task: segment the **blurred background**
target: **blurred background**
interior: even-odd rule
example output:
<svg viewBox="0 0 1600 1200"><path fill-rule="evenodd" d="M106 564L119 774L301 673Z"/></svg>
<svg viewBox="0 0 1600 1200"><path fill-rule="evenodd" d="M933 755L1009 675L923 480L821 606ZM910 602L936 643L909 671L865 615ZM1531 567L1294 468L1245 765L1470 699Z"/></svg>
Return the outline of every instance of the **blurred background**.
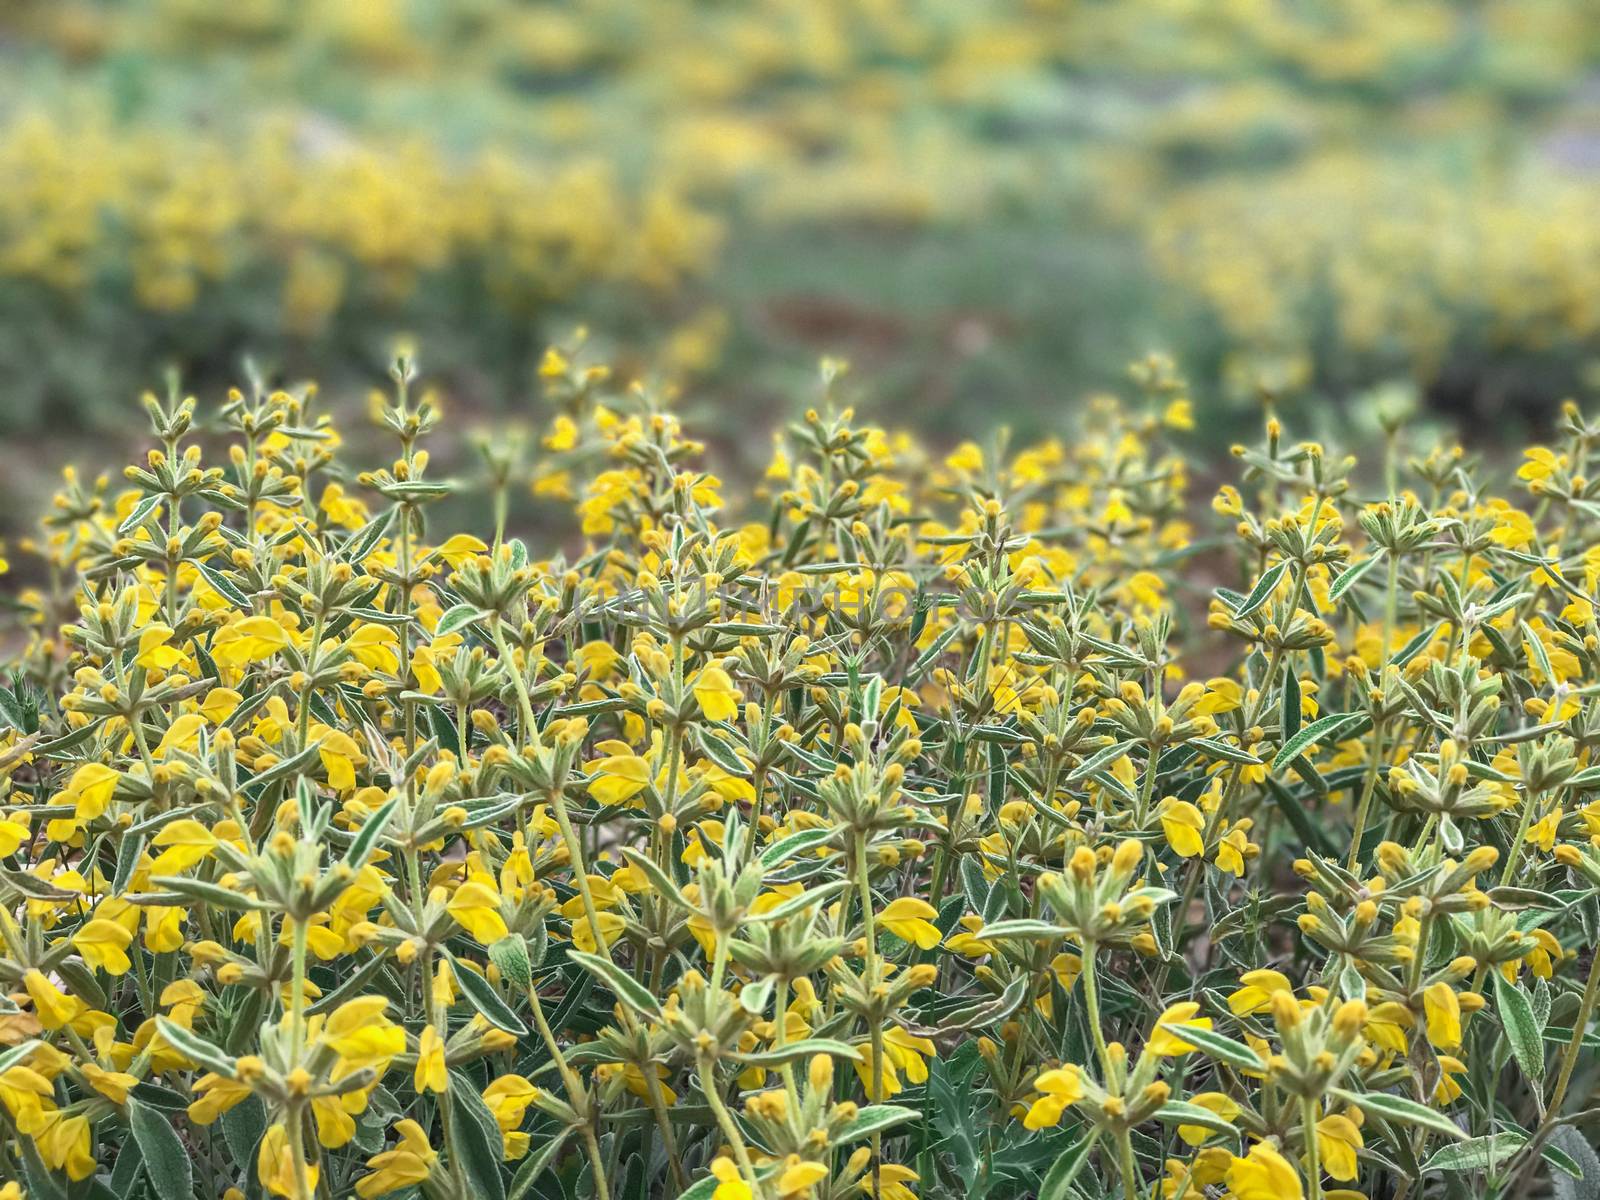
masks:
<svg viewBox="0 0 1600 1200"><path fill-rule="evenodd" d="M1201 440L1219 446L1258 417L1262 388L1318 428L1370 431L1379 404L1412 403L1485 438L1510 440L1600 381L1600 7L1591 0L575 0L562 4L511 0L11 0L0 7L0 490L11 523L36 511L60 460L118 460L136 422L134 398L176 364L186 387L214 406L248 355L269 378L317 377L331 394L361 396L382 374L397 336L411 336L461 425L506 413L534 415L539 354L581 322L622 368L682 384L695 412L752 463L768 450L760 431L813 398L818 356L848 358L866 409L947 442L1009 423L1021 437L1056 428L1087 394L1125 384L1127 362L1155 348L1172 354L1191 383Z"/></svg>

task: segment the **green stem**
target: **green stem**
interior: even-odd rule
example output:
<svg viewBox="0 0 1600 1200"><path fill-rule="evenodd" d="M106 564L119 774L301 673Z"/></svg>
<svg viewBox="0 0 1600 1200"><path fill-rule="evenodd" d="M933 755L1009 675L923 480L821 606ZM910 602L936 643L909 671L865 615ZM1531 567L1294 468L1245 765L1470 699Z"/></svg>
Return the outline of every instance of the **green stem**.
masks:
<svg viewBox="0 0 1600 1200"><path fill-rule="evenodd" d="M1123 1178L1125 1200L1138 1200L1139 1192L1137 1170L1131 1142L1131 1132L1124 1127L1117 1132L1120 1172Z"/></svg>
<svg viewBox="0 0 1600 1200"><path fill-rule="evenodd" d="M1080 980L1084 990L1084 1001L1088 1020L1104 1079L1109 1082L1111 1071L1109 1051L1101 1024L1095 957L1097 948L1094 942L1084 942L1083 947Z"/></svg>
<svg viewBox="0 0 1600 1200"><path fill-rule="evenodd" d="M1316 1103L1309 1097L1302 1097L1301 1102L1306 1156L1309 1184L1309 1200L1321 1200L1322 1196L1320 1154L1320 1149L1317 1139Z"/></svg>
<svg viewBox="0 0 1600 1200"><path fill-rule="evenodd" d="M866 950L866 979L868 995L874 997L880 978L880 973L875 931L875 922L867 861L866 834L857 829L854 842L856 880L862 912ZM872 1059L868 1093L874 1104L881 1103L883 1098L884 1038L881 1019L875 1007L869 1019L869 1030ZM882 1156L880 1131L874 1131L871 1137L872 1171L872 1194L879 1196Z"/></svg>
<svg viewBox="0 0 1600 1200"><path fill-rule="evenodd" d="M1533 812L1537 805L1539 792L1529 788L1525 799L1517 830L1507 852L1507 859L1499 885L1504 887L1510 884L1515 875L1526 835L1532 823Z"/></svg>
<svg viewBox="0 0 1600 1200"><path fill-rule="evenodd" d="M1547 1109L1546 1124L1557 1117L1569 1085L1589 1022L1593 1014L1600 985L1600 950L1597 950L1592 960L1579 1010L1571 1037L1562 1055L1562 1062L1556 1085Z"/></svg>
<svg viewBox="0 0 1600 1200"><path fill-rule="evenodd" d="M1355 815L1352 832L1348 868L1353 874L1358 867L1360 846L1369 817L1383 758L1385 734L1385 724L1381 720L1375 727L1372 754Z"/></svg>
<svg viewBox="0 0 1600 1200"><path fill-rule="evenodd" d="M724 1136L733 1150L740 1170L751 1189L759 1194L759 1185L747 1147L741 1134L721 1098L714 1076L711 1059L702 1057L699 1063L699 1076L703 1091Z"/></svg>

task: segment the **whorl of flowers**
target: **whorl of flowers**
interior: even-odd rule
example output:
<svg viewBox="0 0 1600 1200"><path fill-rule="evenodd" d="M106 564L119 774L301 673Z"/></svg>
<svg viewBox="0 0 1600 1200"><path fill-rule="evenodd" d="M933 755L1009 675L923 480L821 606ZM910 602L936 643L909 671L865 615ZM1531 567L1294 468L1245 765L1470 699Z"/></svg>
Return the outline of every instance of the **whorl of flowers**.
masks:
<svg viewBox="0 0 1600 1200"><path fill-rule="evenodd" d="M509 440L483 447L490 529L438 531L429 509L461 485L431 475L426 444L442 413L402 359L380 418L398 450L388 466L355 473L314 389L234 393L209 421L230 443L214 464L202 453L194 399L146 398L156 447L116 485L70 475L29 552L50 582L15 595L25 630L0 717L0 1196L339 1197L715 1196L716 1200L1008 1195L1272 1199L1420 1194L1426 1177L1515 1194L1539 1173L1581 1171L1563 1140L1587 1118L1600 829L1597 484L1587 477L1600 430L1568 406L1553 448L1535 448L1504 487L1458 450L1387 462L1392 495L1371 497L1353 459L1286 439L1274 418L1203 517L1185 503L1189 468L1167 442L1193 423L1182 381L1159 359L1136 369L1137 404L1095 401L1082 434L1021 449L965 444L944 458L855 420L831 362L815 409L779 433L764 480L735 503L659 396L615 384L569 346L544 360L552 417L530 469ZM508 536L509 488L572 500L578 533Z"/></svg>

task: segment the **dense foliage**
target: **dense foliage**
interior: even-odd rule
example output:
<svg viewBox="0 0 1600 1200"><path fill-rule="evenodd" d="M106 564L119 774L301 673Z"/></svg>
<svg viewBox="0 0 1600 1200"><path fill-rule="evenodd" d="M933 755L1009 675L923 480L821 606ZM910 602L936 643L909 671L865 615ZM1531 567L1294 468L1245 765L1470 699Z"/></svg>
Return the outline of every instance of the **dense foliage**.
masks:
<svg viewBox="0 0 1600 1200"><path fill-rule="evenodd" d="M492 529L445 534L425 519L453 483L429 477L426 443L442 412L403 359L376 414L399 448L388 466L352 474L315 389L235 392L212 420L230 440L219 466L204 461L194 399L146 397L156 447L117 484L69 475L36 542L51 582L15 596L29 636L0 701L0 984L0 1196L102 1196L759 1197L1296 1197L1524 1195L1532 1179L1600 1180L1587 1142L1600 908L1597 489L1587 470L1600 434L1573 406L1503 491L1457 450L1406 459L1398 428L1386 448L1386 498L1366 500L1351 457L1287 437L1274 416L1202 518L1186 502L1189 467L1171 443L1194 423L1183 383L1161 359L1139 365L1135 404L1100 403L1071 439L930 456L909 437L858 425L827 362L816 409L782 433L760 487L732 501L659 394L614 380L572 346L544 358L549 424L530 473L503 444L484 447L488 507L501 515L513 486L571 497L580 528L566 553Z"/></svg>

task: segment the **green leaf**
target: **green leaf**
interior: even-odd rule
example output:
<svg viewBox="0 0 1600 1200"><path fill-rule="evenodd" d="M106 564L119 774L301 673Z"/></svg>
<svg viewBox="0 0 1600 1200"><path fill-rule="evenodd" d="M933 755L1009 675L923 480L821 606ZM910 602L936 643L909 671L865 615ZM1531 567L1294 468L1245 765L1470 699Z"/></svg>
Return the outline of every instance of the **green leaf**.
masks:
<svg viewBox="0 0 1600 1200"><path fill-rule="evenodd" d="M1515 1130L1507 1130L1498 1133L1476 1137L1441 1148L1422 1165L1422 1171L1482 1171L1491 1173L1499 1166L1507 1165L1528 1140L1526 1133ZM1541 1156L1554 1167L1575 1179L1583 1179L1583 1169L1571 1156L1555 1146L1547 1144L1540 1147Z"/></svg>
<svg viewBox="0 0 1600 1200"><path fill-rule="evenodd" d="M570 949L567 956L608 985L619 999L638 1011L652 1018L660 1017L660 1005L645 986L608 959L596 955Z"/></svg>
<svg viewBox="0 0 1600 1200"><path fill-rule="evenodd" d="M169 1120L163 1113L130 1096L127 1106L131 1131L138 1144L145 1163L145 1171L154 1192L160 1200L193 1200L193 1170L189 1155Z"/></svg>
<svg viewBox="0 0 1600 1200"><path fill-rule="evenodd" d="M1329 834L1306 811L1300 800L1278 781L1269 776L1265 781L1274 801L1304 845L1325 855L1331 855L1335 853Z"/></svg>
<svg viewBox="0 0 1600 1200"><path fill-rule="evenodd" d="M1513 1055L1527 1078L1537 1084L1542 1083L1546 1064L1541 1030L1528 995L1517 985L1506 980L1501 971L1493 970L1491 974L1493 978L1497 1009Z"/></svg>
<svg viewBox="0 0 1600 1200"><path fill-rule="evenodd" d="M1271 770L1275 773L1316 744L1341 732L1368 718L1362 713L1336 713L1324 716L1304 727L1293 737L1286 742L1272 761Z"/></svg>
<svg viewBox="0 0 1600 1200"><path fill-rule="evenodd" d="M771 1067L820 1054L826 1054L855 1061L860 1059L861 1055L857 1047L835 1039L821 1038L810 1038L786 1044L785 1046L764 1052L739 1054L734 1055L738 1061L754 1066Z"/></svg>
<svg viewBox="0 0 1600 1200"><path fill-rule="evenodd" d="M268 907L264 902L253 897L206 881L182 876L155 876L150 879L151 885L187 898L225 909L242 910L260 910ZM152 903L165 906L173 903L164 897L146 898L147 894L132 894L127 897L135 903Z"/></svg>
<svg viewBox="0 0 1600 1200"><path fill-rule="evenodd" d="M489 1022L502 1030L520 1037L529 1036L529 1030L500 996L486 978L451 956L455 979L470 1004Z"/></svg>
<svg viewBox="0 0 1600 1200"><path fill-rule="evenodd" d="M571 1129L563 1128L554 1133L545 1143L537 1154L530 1155L520 1166L509 1187L506 1200L524 1200L537 1180L549 1167L564 1146Z"/></svg>
<svg viewBox="0 0 1600 1200"><path fill-rule="evenodd" d="M295 776L319 760L320 738L297 753L272 765L250 779L246 781L246 785L253 788L266 785L279 779Z"/></svg>
<svg viewBox="0 0 1600 1200"><path fill-rule="evenodd" d="M1386 1120L1417 1126L1438 1132L1457 1140L1465 1140L1465 1136L1459 1127L1440 1111L1416 1101L1382 1092L1358 1093L1342 1089L1334 1089L1334 1094L1370 1114Z"/></svg>
<svg viewBox="0 0 1600 1200"><path fill-rule="evenodd" d="M1328 600L1330 605L1336 604L1350 588L1364 576L1382 558L1383 552L1381 548L1376 554L1348 567L1334 580L1329 589Z"/></svg>
<svg viewBox="0 0 1600 1200"><path fill-rule="evenodd" d="M861 1107L854 1118L832 1135L832 1142L842 1144L862 1138L909 1121L919 1120L920 1114L914 1109L888 1104L878 1104Z"/></svg>
<svg viewBox="0 0 1600 1200"><path fill-rule="evenodd" d="M503 1152L503 1140L494 1116L471 1080L458 1071L450 1074L449 1100L456 1117L452 1131L453 1150L466 1178L470 1194L477 1200L505 1200L506 1192L500 1168Z"/></svg>
<svg viewBox="0 0 1600 1200"><path fill-rule="evenodd" d="M760 1018L771 1000L776 985L776 977L768 975L743 986L739 992L738 1001L740 1007L753 1016Z"/></svg>
<svg viewBox="0 0 1600 1200"><path fill-rule="evenodd" d="M1264 1073L1266 1065L1256 1052L1247 1045L1206 1029L1179 1024L1161 1026L1172 1034L1215 1058L1241 1069Z"/></svg>
<svg viewBox="0 0 1600 1200"><path fill-rule="evenodd" d="M803 830L789 835L771 844L762 851L758 859L763 868L770 870L797 856L826 845L837 836L837 831L832 828Z"/></svg>
<svg viewBox="0 0 1600 1200"><path fill-rule="evenodd" d="M1241 618L1248 616L1264 606L1291 566L1288 560L1284 560L1269 569L1263 574L1249 594L1234 610L1234 617Z"/></svg>
<svg viewBox="0 0 1600 1200"><path fill-rule="evenodd" d="M34 747L31 754L37 759L43 759L57 757L64 751L75 747L93 737L108 718L102 718L60 737Z"/></svg>
<svg viewBox="0 0 1600 1200"><path fill-rule="evenodd" d="M364 822L352 841L343 862L354 871L361 868L396 808L400 798L398 794L392 797Z"/></svg>
<svg viewBox="0 0 1600 1200"><path fill-rule="evenodd" d="M1235 1138L1239 1136L1239 1130L1225 1119L1211 1110L1196 1104L1180 1101L1169 1101L1156 1112L1156 1119L1166 1124L1197 1126Z"/></svg>
<svg viewBox="0 0 1600 1200"><path fill-rule="evenodd" d="M210 1070L229 1079L234 1077L236 1066L234 1059L209 1041L163 1016L157 1016L157 1031L174 1049Z"/></svg>
<svg viewBox="0 0 1600 1200"><path fill-rule="evenodd" d="M1136 744L1135 740L1127 739L1113 744L1102 749L1081 763L1067 775L1064 782L1073 783L1088 777L1119 758Z"/></svg>
<svg viewBox="0 0 1600 1200"><path fill-rule="evenodd" d="M453 606L442 614L432 634L435 638L457 632L488 615L474 605L464 603Z"/></svg>
<svg viewBox="0 0 1600 1200"><path fill-rule="evenodd" d="M129 889L133 877L137 872L146 844L146 839L143 835L133 834L124 834L119 843L111 894L119 896L125 895Z"/></svg>
<svg viewBox="0 0 1600 1200"><path fill-rule="evenodd" d="M161 494L147 496L141 500L123 521L117 527L117 534L125 537L141 526L147 518L151 517L162 503L164 498Z"/></svg>
<svg viewBox="0 0 1600 1200"><path fill-rule="evenodd" d="M266 1130L267 1123L265 1106L258 1096L251 1095L221 1115L220 1122L225 1141L230 1153L237 1162L254 1163L260 1141Z"/></svg>
<svg viewBox="0 0 1600 1200"><path fill-rule="evenodd" d="M1259 757L1240 748L1215 739L1195 738L1186 744L1194 747L1211 757L1246 765L1259 765L1262 761Z"/></svg>
<svg viewBox="0 0 1600 1200"><path fill-rule="evenodd" d="M197 562L195 564L210 586L237 608L249 614L253 609L253 605L249 597L241 590L223 573L205 562Z"/></svg>
<svg viewBox="0 0 1600 1200"><path fill-rule="evenodd" d="M708 1175L695 1183L681 1193L679 1200L711 1200L721 1182L714 1176Z"/></svg>
<svg viewBox="0 0 1600 1200"><path fill-rule="evenodd" d="M1038 1200L1065 1200L1072 1195L1071 1186L1076 1177L1089 1160L1093 1149L1099 1137L1099 1131L1095 1130L1059 1154L1039 1187Z"/></svg>
<svg viewBox="0 0 1600 1200"><path fill-rule="evenodd" d="M1014 919L1000 921L984 926L975 936L980 940L1004 940L1009 939L1054 941L1066 936L1067 930L1049 922L1035 919Z"/></svg>

